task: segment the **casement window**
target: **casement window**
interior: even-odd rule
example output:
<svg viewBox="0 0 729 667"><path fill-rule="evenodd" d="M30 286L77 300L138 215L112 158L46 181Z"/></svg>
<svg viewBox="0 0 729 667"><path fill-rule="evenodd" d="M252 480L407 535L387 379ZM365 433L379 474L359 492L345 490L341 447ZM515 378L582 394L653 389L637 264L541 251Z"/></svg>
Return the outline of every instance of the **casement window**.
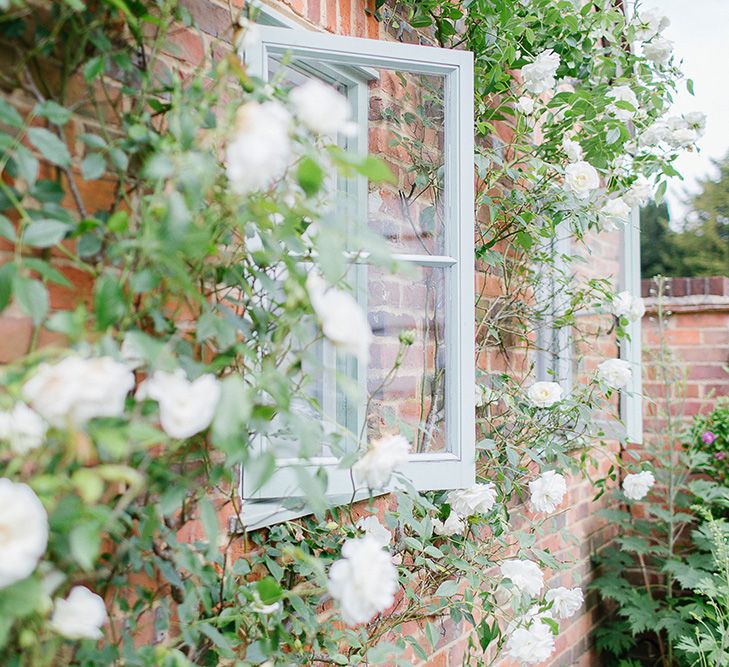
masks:
<svg viewBox="0 0 729 667"><path fill-rule="evenodd" d="M551 248L553 265L545 269L548 273L537 296L543 306L543 316L537 330L537 352L535 362L536 380L559 382L566 395L572 390L574 377L577 373L573 332L570 326L556 326L556 322L566 310L564 291L560 287L560 282L572 270L568 260L574 246L566 224L558 226ZM631 385L620 393L619 413L624 429L614 434L639 445L642 441L641 321L629 323L627 327L628 338L621 340L619 344L619 357L629 362L633 373ZM632 296L639 297L641 293L640 278L640 240L639 209L635 208L627 225L619 233L619 273L617 277L616 292L628 291ZM586 310L575 315L579 320L597 315L596 311ZM607 434L615 431L610 425L602 424Z"/></svg>
<svg viewBox="0 0 729 667"><path fill-rule="evenodd" d="M354 295L367 312L374 335L367 365L338 354L324 342L318 352L325 368L314 389L323 420L371 438L390 432L395 423L411 443L412 452L402 472L420 490L461 488L475 483L474 368L473 66L471 53L422 46L339 36L286 27L266 13L263 22L280 26L259 25L261 41L244 54L248 71L255 76L293 86L315 77L335 87L349 99L358 128L357 135L340 138L342 146L359 154L374 153L386 161L398 178L398 185L369 182L361 177L335 187L343 192L341 218L379 233L404 269L395 275L362 259L352 266L348 278ZM308 460L279 457L273 477L260 488L254 488L243 469L241 485L245 528L251 529L307 513L296 469L326 469L328 482L327 493L334 501L350 499L354 492L350 469L339 466L339 458L323 452ZM415 340L394 380L383 385L403 330L415 331ZM362 400L355 406L337 390L337 378L344 374L362 387ZM408 163L417 158L426 171L424 175ZM257 445L279 453L281 448L262 442Z"/></svg>

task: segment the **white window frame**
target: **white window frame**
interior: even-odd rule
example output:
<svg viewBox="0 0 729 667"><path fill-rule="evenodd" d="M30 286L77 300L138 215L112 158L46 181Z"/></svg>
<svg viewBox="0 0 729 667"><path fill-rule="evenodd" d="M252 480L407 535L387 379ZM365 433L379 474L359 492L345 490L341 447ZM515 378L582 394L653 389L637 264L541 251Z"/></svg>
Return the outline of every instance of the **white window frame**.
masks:
<svg viewBox="0 0 729 667"><path fill-rule="evenodd" d="M334 35L290 28L259 25L260 42L245 53L245 60L249 73L266 79L268 55L291 55L322 62L321 72L334 72L348 88L348 97L362 129L352 148L363 154L367 152L367 81L377 77L372 67L443 76L445 87L446 248L448 255L395 254L396 258L418 266L448 269L445 319L446 333L446 452L412 454L401 472L420 490L464 488L475 482L475 412L473 388L475 381L474 280L473 83L473 58L470 52ZM246 486L245 470L241 471L240 495L243 501L243 525L233 528L250 530L310 513L303 500L298 507L285 507L285 500L297 496L292 490L298 488L294 470L281 461L274 477L253 493ZM325 465L329 479L328 493L333 503L348 501L354 495L350 470L338 468L336 459L309 460L312 470ZM357 196L366 212L367 183ZM282 22L266 11L266 23ZM358 489L355 497L368 496L367 489Z"/></svg>
<svg viewBox="0 0 729 667"><path fill-rule="evenodd" d="M562 312L564 308L563 297L556 280L548 278L537 296L545 302L549 300L551 307L537 331L537 351L535 361L535 373L538 381L558 381L567 395L572 390L573 382L574 348L571 330L567 327L557 328L552 325L553 314ZM643 439L642 392L642 342L641 320L627 324L626 331L629 337L618 341L619 357L630 364L632 373L631 385L620 392L619 413L622 425L617 431L610 424L601 424L604 431L635 444L642 444ZM639 208L634 206L629 220L620 232L619 273L617 277L616 292L627 291L634 297L641 297L640 230ZM565 262L560 258L571 253L572 240L568 232L563 231L566 225L562 223L557 228L557 233L552 245L552 252L557 270L566 270ZM578 314L583 317L597 314L594 310Z"/></svg>

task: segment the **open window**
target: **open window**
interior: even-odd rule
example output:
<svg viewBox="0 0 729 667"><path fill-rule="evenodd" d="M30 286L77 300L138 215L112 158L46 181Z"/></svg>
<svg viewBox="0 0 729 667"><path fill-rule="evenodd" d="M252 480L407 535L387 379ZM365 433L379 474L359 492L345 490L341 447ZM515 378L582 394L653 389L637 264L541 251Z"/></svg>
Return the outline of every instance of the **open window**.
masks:
<svg viewBox="0 0 729 667"><path fill-rule="evenodd" d="M404 269L395 275L362 259L351 265L349 280L354 295L367 313L374 335L368 364L341 358L324 342L319 350L325 371L316 386L323 419L369 439L388 433L395 423L411 443L412 452L402 472L420 490L463 488L475 481L474 368L473 67L470 52L347 37L265 25L260 27L261 41L245 53L246 66L256 77L296 85L314 77L334 86L349 99L358 128L357 134L339 140L350 151L379 155L397 176L398 184L372 183L361 177L335 187L342 192L342 218L379 234ZM296 471L303 466L327 470L327 495L344 501L367 490L354 488L349 468L340 465L340 458L324 451L304 461L277 454L285 449L262 441L259 445L277 453L276 471L269 481L255 489L243 469L241 483L245 527L251 529L307 513ZM394 380L384 383L403 330L414 332L414 339ZM337 388L337 375L362 386L363 400L353 405Z"/></svg>

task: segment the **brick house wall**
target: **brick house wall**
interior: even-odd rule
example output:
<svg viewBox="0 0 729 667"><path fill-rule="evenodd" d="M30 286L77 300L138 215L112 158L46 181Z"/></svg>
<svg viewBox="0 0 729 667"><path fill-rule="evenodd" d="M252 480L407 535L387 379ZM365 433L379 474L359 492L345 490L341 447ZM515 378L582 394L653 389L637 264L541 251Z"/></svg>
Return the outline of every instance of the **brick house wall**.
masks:
<svg viewBox="0 0 729 667"><path fill-rule="evenodd" d="M685 401L677 401L674 410L681 412L678 416L688 421L696 414L710 412L717 397L729 395L729 277L708 277L704 278L677 278L667 279L662 300L665 319L663 339L684 379ZM658 317L658 286L655 280L643 280L642 293L646 301L647 311L643 321L644 368L644 392L648 399L643 405L647 432L659 432L660 426L656 403L665 398L666 392L656 365L651 361L661 344Z"/></svg>
<svg viewBox="0 0 729 667"><path fill-rule="evenodd" d="M591 575L590 556L612 537L611 529L595 512L607 501L592 502L593 491L589 482L576 477L568 482L569 493L560 511L544 525L536 546L550 551L559 560L573 564L567 571L546 574L547 586L587 585ZM167 67L182 73L191 72L202 63L207 53L219 58L232 51L235 18L245 2L238 0L181 0L195 22L195 27L177 26L171 30L169 41L162 47ZM341 35L431 43L429 36L400 23L395 30L373 18L374 3L370 0L268 0L267 4L309 29L318 29ZM595 595L589 594L583 612L562 623L555 654L543 665L550 667L585 667L599 665L599 660L590 647L590 631L598 623L600 612ZM469 629L446 618L438 621L442 637L426 662L419 661L411 654L412 664L431 667L460 667L463 663ZM0 317L0 363L20 357L29 349L32 333L31 321L11 306ZM59 259L56 267L74 284L72 289L49 284L52 311L73 309L78 303L89 301L91 285L87 276ZM479 370L485 374L505 372L527 374L532 362L523 348L515 347L503 352L494 346L483 350L478 359ZM89 211L105 208L112 191L112 183L102 180L86 183L77 172L72 174L82 201ZM593 245L593 268L600 268L600 275L618 275L618 261L613 238ZM485 267L479 267L475 289L482 308L501 295L502 285ZM75 138L94 123L82 114L70 122L67 142L77 165L83 157L84 145ZM717 321L714 331L701 332L701 344L717 344L722 334L717 312L701 311L705 326ZM721 379L711 369L718 366L718 362L699 366L706 377L695 379L700 397ZM614 341L607 338L592 348L602 358L615 355ZM31 108L35 100L22 98L16 91L7 91L21 112ZM422 639L422 646L430 651L422 625L415 623L403 630ZM231 558L245 557L246 544L242 538L231 545ZM383 129L375 124L370 140L372 151L379 145ZM40 331L40 345L60 342L52 332ZM595 476L604 476L609 466L606 450ZM529 518L528 509L514 509L515 523ZM220 515L221 526L228 527L232 513L231 507ZM373 349L373 356L388 357L388 348ZM412 302L419 295L403 292L403 303ZM724 331L729 320L729 300L727 296L727 310L723 315ZM187 537L195 540L197 527L190 526ZM502 667L514 667L511 662L503 660L496 663ZM402 285L382 284L379 289L388 290ZM592 369L598 360L595 356L586 366ZM564 539L562 534L565 529L574 539ZM404 325L408 326L410 313L405 313ZM677 330L689 329L677 321ZM614 451L617 446L613 443L605 447ZM721 340L729 347L729 335ZM687 354L692 349L690 342L685 345ZM9 246L1 244L0 251L6 251ZM387 202L387 192L380 197ZM151 635L144 640L155 641Z"/></svg>

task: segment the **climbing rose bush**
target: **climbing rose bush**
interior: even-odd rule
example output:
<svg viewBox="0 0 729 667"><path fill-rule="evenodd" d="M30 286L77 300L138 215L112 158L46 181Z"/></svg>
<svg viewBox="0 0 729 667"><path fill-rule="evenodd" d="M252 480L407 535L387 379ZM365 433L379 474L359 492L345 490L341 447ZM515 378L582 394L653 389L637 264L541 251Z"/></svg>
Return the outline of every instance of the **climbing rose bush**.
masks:
<svg viewBox="0 0 729 667"><path fill-rule="evenodd" d="M545 574L571 565L535 547L536 537L567 497L569 476L591 468L591 432L574 426L611 413L610 392L628 387L632 370L623 360L607 359L567 394L559 383L483 373L475 387L479 451L477 483L463 490L418 492L404 474L415 440L395 422L373 440L327 425L312 394L326 370L316 346L330 345L343 363L368 360L374 333L347 280L353 240L349 223L333 213L334 180L396 181L382 160L342 150L337 138L355 130L347 97L317 81L287 88L253 78L235 53L214 59L185 74L169 69L165 46L178 25L195 30L186 5L173 2L30 3L18 0L3 5L2 31L23 56L8 77L19 94L1 101L0 235L14 247L0 271L0 307L26 316L34 328L29 354L4 366L0 378L0 662L13 664L21 654L32 664L141 665L393 664L411 650L424 659L426 650L402 626L416 621L435 646L438 620L446 615L470 629L468 661L482 666L505 655L533 665L552 655L561 621L576 614L583 602L580 587L545 589ZM679 151L693 148L707 124L702 114L666 115L679 71L661 34L666 24L660 13L642 10L630 21L612 4L545 0L452 3L448 0L404 1L397 11L444 47L465 46L475 52L477 217L476 257L505 284L536 295L545 276L558 274L550 248L560 227L577 241L626 225L631 208L661 194ZM533 322L576 322L576 313L594 307L617 320L616 335L642 311L640 303L615 294L606 276L577 285L568 270L556 278L565 312L527 298L499 298L496 308L479 308L479 344L502 350L513 336L529 350ZM240 470L254 490L264 486L277 468L276 447L285 452L311 514L240 535ZM352 499L328 497L326 471L316 462L324 447L353 478ZM51 289L68 288L67 268L87 278L90 293L71 310L51 312ZM254 10L247 4L243 14L230 16L236 53L258 42ZM356 245L382 272L400 269L378 238L356 233ZM405 136L416 183L439 181ZM75 185L80 179L112 189L107 203L88 200ZM88 111L65 94L80 87L89 101L112 88L119 92ZM45 89L36 72L58 68L60 94ZM623 490L637 500L651 485L645 472ZM404 331L391 369L394 378L414 334ZM504 151L492 139L505 119L514 132ZM345 399L368 405L358 388L343 383ZM526 513L516 499L527 499L535 514L519 525L512 518ZM40 347L48 331L64 344ZM153 629L155 644L131 640ZM284 510L301 513L289 497ZM625 36L641 43L627 50Z"/></svg>

